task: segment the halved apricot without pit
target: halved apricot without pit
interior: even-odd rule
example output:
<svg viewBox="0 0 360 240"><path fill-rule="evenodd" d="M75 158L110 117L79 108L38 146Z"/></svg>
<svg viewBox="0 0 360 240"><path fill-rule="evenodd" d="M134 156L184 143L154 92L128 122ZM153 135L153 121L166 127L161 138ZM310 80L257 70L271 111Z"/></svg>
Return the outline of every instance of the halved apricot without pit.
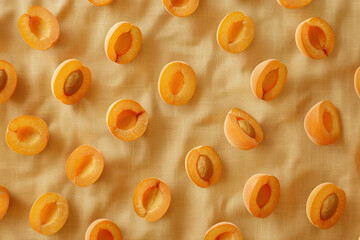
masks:
<svg viewBox="0 0 360 240"><path fill-rule="evenodd" d="M308 112L305 117L304 123L304 127L307 134L311 141L319 145L326 145L334 143L339 139L341 130L341 124L339 115L337 110L331 102L327 101L321 101L311 108Z"/></svg>
<svg viewBox="0 0 360 240"><path fill-rule="evenodd" d="M23 38L27 44L31 47L35 49L45 50L48 49L55 44L58 39L60 34L60 30L58 22L55 16L50 12L46 9L40 6L33 6L28 9L27 13L23 14L20 18L18 24L20 32Z"/></svg>
<svg viewBox="0 0 360 240"><path fill-rule="evenodd" d="M31 227L36 231L44 235L50 235L54 234L60 230L63 226L67 220L68 216L68 203L66 199L59 194L50 192L43 195L38 198L34 203L30 211L29 219Z"/></svg>
<svg viewBox="0 0 360 240"><path fill-rule="evenodd" d="M354 78L354 82L355 90L359 98L360 96L360 67L356 70ZM1 86L0 88L1 90Z"/></svg>
<svg viewBox="0 0 360 240"><path fill-rule="evenodd" d="M194 12L195 12L198 7L199 3L199 0L162 0L163 4L168 12L173 15L176 16L181 17L185 17L190 15Z"/></svg>
<svg viewBox="0 0 360 240"><path fill-rule="evenodd" d="M8 209L9 205L9 194L6 188L0 185L0 220L4 217Z"/></svg>
<svg viewBox="0 0 360 240"><path fill-rule="evenodd" d="M120 64L126 64L132 61L138 54L141 48L142 42L142 36L141 32L139 28L127 22L119 22L114 25L108 32L106 36L105 43L105 51L107 56L111 61L116 62Z"/></svg>
<svg viewBox="0 0 360 240"><path fill-rule="evenodd" d="M214 225L207 231L205 235L204 240L226 240L230 239L235 240L242 240L243 238L241 231L239 230L237 226L232 223L228 222L221 222Z"/></svg>
<svg viewBox="0 0 360 240"><path fill-rule="evenodd" d="M148 123L148 114L139 103L129 99L123 99L115 102L108 108L106 119L108 127L111 133L116 137L121 140L126 141L133 141L137 139L143 135L147 127Z"/></svg>
<svg viewBox="0 0 360 240"><path fill-rule="evenodd" d="M87 145L82 145L75 149L71 154L67 161L66 170L66 174L69 180L73 182L77 185L81 187L86 187L92 184L97 181L101 174L103 170L104 166L104 159L100 152L91 146Z"/></svg>
<svg viewBox="0 0 360 240"><path fill-rule="evenodd" d="M277 0L280 5L286 8L293 9L300 8L305 6L309 4L313 0Z"/></svg>
<svg viewBox="0 0 360 240"><path fill-rule="evenodd" d="M330 26L326 21L321 18L317 17L313 17L308 19L303 22L297 27L295 37L297 46L300 51L307 56L313 59L322 59L327 57L333 50L335 43L335 39L334 34Z"/></svg>
<svg viewBox="0 0 360 240"><path fill-rule="evenodd" d="M60 64L55 71L52 77L51 89L53 94L57 99L65 104L74 104L81 100L81 98L85 96L90 86L91 82L91 74L90 70L79 61L75 59L69 59Z"/></svg>
<svg viewBox="0 0 360 240"><path fill-rule="evenodd" d="M256 66L251 75L251 88L253 93L257 98L262 99L266 101L269 101L273 99L278 96L284 87L287 79L287 67L279 61L274 59L270 59L263 62Z"/></svg>
<svg viewBox="0 0 360 240"><path fill-rule="evenodd" d="M264 174L256 174L249 178L244 187L243 193L243 197L244 203L246 207L250 214L256 217L263 218L267 217L273 212L277 205L280 197L280 184L278 180L275 176L272 176Z"/></svg>
<svg viewBox="0 0 360 240"><path fill-rule="evenodd" d="M222 172L222 166L220 158L217 154L214 149L208 146L200 146L194 148L190 151L188 153L185 160L185 168L188 175L191 180L197 185L202 188L206 188L218 182L221 176Z"/></svg>
<svg viewBox="0 0 360 240"><path fill-rule="evenodd" d="M89 2L97 6L104 6L109 4L114 0L88 0Z"/></svg>
<svg viewBox="0 0 360 240"><path fill-rule="evenodd" d="M263 137L263 132L261 127L258 123L252 116L245 112L237 108L232 108L228 114L227 114L224 125L224 129L225 135L229 143L233 146L237 148L246 150L251 149L257 146L262 141Z"/></svg>
<svg viewBox="0 0 360 240"><path fill-rule="evenodd" d="M158 220L165 214L168 209L170 205L171 199L171 193L169 187L165 183L158 179L154 178L147 178L140 182L137 186L134 192L133 201L134 208L137 215L144 218L149 222L153 222Z"/></svg>
<svg viewBox="0 0 360 240"><path fill-rule="evenodd" d="M122 235L120 230L116 224L109 220L105 219L98 219L91 224L86 231L85 240L123 240Z"/></svg>
<svg viewBox="0 0 360 240"><path fill-rule="evenodd" d="M16 88L17 84L17 74L15 69L11 64L6 61L2 60L0 60L0 104L1 104L7 101L13 94Z"/></svg>
<svg viewBox="0 0 360 240"><path fill-rule="evenodd" d="M220 47L226 51L233 53L239 53L245 50L249 46L253 39L255 31L254 24L251 18L247 16L240 12L232 12L223 19L219 25L217 32L217 41Z"/></svg>
<svg viewBox="0 0 360 240"><path fill-rule="evenodd" d="M315 226L322 229L327 229L332 227L338 222L342 215L346 205L346 194L342 189L331 183L322 183L315 188L310 194L308 198L306 206L306 210L307 216L310 222Z"/></svg>
<svg viewBox="0 0 360 240"><path fill-rule="evenodd" d="M14 151L20 154L25 155L34 155L39 153L43 151L48 143L49 133L47 125L44 120L38 117L29 115L25 115L14 119L10 123L7 128L6 141L9 147Z"/></svg>
<svg viewBox="0 0 360 240"><path fill-rule="evenodd" d="M179 61L175 61L167 64L162 70L159 77L158 88L161 97L166 103L179 106L187 103L191 99L194 94L196 87L196 78L195 73L189 65L184 62Z"/></svg>

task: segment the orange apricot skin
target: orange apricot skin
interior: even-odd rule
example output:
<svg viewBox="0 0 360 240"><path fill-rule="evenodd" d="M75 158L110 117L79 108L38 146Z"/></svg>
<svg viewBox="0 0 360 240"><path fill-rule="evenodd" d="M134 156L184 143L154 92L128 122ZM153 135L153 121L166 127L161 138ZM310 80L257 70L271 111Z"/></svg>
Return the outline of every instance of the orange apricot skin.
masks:
<svg viewBox="0 0 360 240"><path fill-rule="evenodd" d="M9 99L10 99L14 92L16 88L17 84L17 74L15 68L9 62L2 60L0 60L0 70L4 70L7 75L7 82L3 89L0 89L0 104L4 103L5 102Z"/></svg>
<svg viewBox="0 0 360 240"><path fill-rule="evenodd" d="M204 240L220 240L219 237L221 234L229 232L232 233L232 238L230 239L238 240L242 240L243 238L242 234L240 230L235 224L228 222L220 222L216 224L209 228L204 237Z"/></svg>
<svg viewBox="0 0 360 240"><path fill-rule="evenodd" d="M305 131L312 142L318 145L328 145L334 143L339 140L341 129L340 118L338 113L335 107L331 102L327 101L321 101L312 107L308 112L305 117L304 124ZM330 134L326 129L323 123L323 119L324 105L326 105L333 109L334 117L333 122L333 127L337 128L334 134Z"/></svg>
<svg viewBox="0 0 360 240"><path fill-rule="evenodd" d="M354 84L355 90L359 98L360 98L360 66L356 71L354 77Z"/></svg>
<svg viewBox="0 0 360 240"><path fill-rule="evenodd" d="M121 232L117 225L111 221L107 219L98 219L91 223L89 227L87 229L85 236L85 240L97 240L99 239L97 233L100 232L95 230L97 230L96 228L101 226L101 230L102 229L108 230L111 234L112 236L112 240L123 240ZM103 228L104 226L105 225L109 228Z"/></svg>
<svg viewBox="0 0 360 240"><path fill-rule="evenodd" d="M327 229L332 227L338 222L341 217L346 206L346 195L344 191L340 188L335 185L335 184L327 182L328 183L323 183L317 186L310 194L307 200L306 207L306 213L309 220L313 225L321 229ZM332 193L336 194L339 200L337 209L333 215L327 220L322 220L320 214L320 210L322 206L322 203L325 198ZM319 197L321 201L319 203Z"/></svg>
<svg viewBox="0 0 360 240"><path fill-rule="evenodd" d="M8 209L9 205L10 197L9 199L9 194L6 188L0 185L0 220L4 217Z"/></svg>
<svg viewBox="0 0 360 240"><path fill-rule="evenodd" d="M104 6L109 4L114 0L88 0L89 2L97 6Z"/></svg>
<svg viewBox="0 0 360 240"><path fill-rule="evenodd" d="M189 0L185 6L182 7L187 9L184 11L178 11L175 9L173 9L172 2L171 0L162 0L162 2L165 8L168 12L174 16L181 17L186 17L190 15L196 11L198 7L199 3L199 0Z"/></svg>
<svg viewBox="0 0 360 240"><path fill-rule="evenodd" d="M277 0L280 5L286 8L293 9L305 7L306 5L310 4L312 0Z"/></svg>

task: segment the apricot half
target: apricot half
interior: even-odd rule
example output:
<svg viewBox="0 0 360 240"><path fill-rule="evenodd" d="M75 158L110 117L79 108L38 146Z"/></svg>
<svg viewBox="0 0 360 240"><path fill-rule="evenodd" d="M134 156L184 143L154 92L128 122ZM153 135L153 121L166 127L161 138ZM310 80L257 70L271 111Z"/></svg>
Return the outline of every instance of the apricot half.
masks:
<svg viewBox="0 0 360 240"><path fill-rule="evenodd" d="M354 78L354 82L355 90L359 98L360 96L360 67L356 70ZM1 86L0 88L1 90Z"/></svg>
<svg viewBox="0 0 360 240"><path fill-rule="evenodd" d="M204 240L229 240L227 239L236 240L242 240L243 238L241 231L239 230L237 226L232 223L228 222L221 222L214 225L207 231L205 235Z"/></svg>
<svg viewBox="0 0 360 240"><path fill-rule="evenodd" d="M176 16L181 17L185 17L190 15L194 12L195 12L198 7L199 3L199 0L162 0L163 4L168 12L173 15Z"/></svg>
<svg viewBox="0 0 360 240"><path fill-rule="evenodd" d="M132 141L137 139L143 135L147 127L148 123L148 114L139 103L129 99L122 99L113 103L108 109L106 119L108 127L111 133L116 137L121 140L126 141Z"/></svg>
<svg viewBox="0 0 360 240"><path fill-rule="evenodd" d="M25 155L34 155L39 153L43 151L48 143L49 133L47 125L41 118L34 116L29 115L25 115L14 119L10 123L7 128L6 141L9 147L14 151L20 154Z"/></svg>
<svg viewBox="0 0 360 240"><path fill-rule="evenodd" d="M85 239L86 240L123 240L122 235L120 230L116 224L109 220L105 219L98 219L93 222L88 228L86 232Z"/></svg>
<svg viewBox="0 0 360 240"><path fill-rule="evenodd" d="M185 104L191 99L194 94L196 87L196 78L195 73L189 65L184 62L178 61L173 61L175 62L168 63L162 70L159 77L158 87L161 98L167 103L173 105L177 105L177 106Z"/></svg>
<svg viewBox="0 0 360 240"><path fill-rule="evenodd" d="M158 220L165 214L168 209L170 205L171 199L171 193L169 187L165 183L158 179L154 178L148 178L141 181L137 186L134 192L133 199L133 203L135 211L137 215L144 218L149 222L153 222Z"/></svg>
<svg viewBox="0 0 360 240"><path fill-rule="evenodd" d="M194 148L188 152L185 161L185 167L187 174L192 181L197 185L202 188L206 188L218 182L221 176L222 172L222 166L220 158L217 154L214 149L208 146L200 146Z"/></svg>
<svg viewBox="0 0 360 240"><path fill-rule="evenodd" d="M68 216L68 203L66 199L58 194L50 192L43 195L38 198L34 203L30 211L29 219L31 227L36 231L44 235L50 235L54 234L60 230L63 226L67 220Z"/></svg>
<svg viewBox="0 0 360 240"><path fill-rule="evenodd" d="M287 67L279 61L274 59L270 59L263 62L256 66L251 75L251 88L253 93L257 98L269 101L273 99L278 96L284 87L287 79Z"/></svg>
<svg viewBox="0 0 360 240"><path fill-rule="evenodd" d="M81 98L85 96L90 86L91 82L91 74L90 70L79 61L75 59L70 59L61 63L57 68L54 73L52 77L51 89L54 96L60 101L68 105L76 103L81 100Z"/></svg>
<svg viewBox="0 0 360 240"><path fill-rule="evenodd" d="M233 53L239 53L245 50L249 46L253 39L255 31L254 24L251 18L247 16L240 12L232 12L223 19L219 25L217 32L217 41L220 47L226 51Z"/></svg>
<svg viewBox="0 0 360 240"><path fill-rule="evenodd" d="M107 56L111 61L116 62L120 64L126 64L132 61L138 54L141 48L142 42L142 36L141 32L139 28L127 22L120 22L113 25L106 35L105 44L105 51Z"/></svg>
<svg viewBox="0 0 360 240"><path fill-rule="evenodd" d="M243 193L243 197L244 203L246 207L250 214L256 217L263 218L267 217L273 212L277 205L279 200L280 194L280 184L278 180L275 176L265 175L267 174L256 174L249 178L244 187Z"/></svg>
<svg viewBox="0 0 360 240"><path fill-rule="evenodd" d="M306 206L306 210L307 216L310 222L315 226L322 229L326 229L330 228L336 224L339 220L342 215L346 205L346 195L344 191L335 185L331 183L322 183L315 188L310 194L308 198Z"/></svg>
<svg viewBox="0 0 360 240"><path fill-rule="evenodd" d="M319 145L326 145L334 143L338 140L340 136L341 128L340 118L337 110L331 102L327 101L321 101L311 108L305 116L304 125L305 130L310 140Z"/></svg>
<svg viewBox="0 0 360 240"><path fill-rule="evenodd" d="M113 0L88 0L89 2L97 6L102 6L110 4Z"/></svg>
<svg viewBox="0 0 360 240"><path fill-rule="evenodd" d="M8 209L9 205L9 194L6 188L0 185L0 220L4 217Z"/></svg>
<svg viewBox="0 0 360 240"><path fill-rule="evenodd" d="M0 104L1 104L7 101L13 94L16 88L17 84L17 74L15 69L11 64L6 61L2 60L0 60Z"/></svg>
<svg viewBox="0 0 360 240"><path fill-rule="evenodd" d="M313 17L308 19L303 22L297 27L295 37L297 46L300 51L307 56L313 59L322 59L327 57L333 50L335 43L335 39L334 34L330 26L326 21L321 18L317 17Z"/></svg>
<svg viewBox="0 0 360 240"><path fill-rule="evenodd" d="M309 4L313 0L277 0L280 5L286 8L293 9L300 8L305 6Z"/></svg>
<svg viewBox="0 0 360 240"><path fill-rule="evenodd" d="M245 112L237 108L232 108L229 112L226 117L224 125L224 129L225 135L229 143L233 146L237 148L246 150L251 149L257 146L262 141L263 137L263 132L261 127L258 123L252 116Z"/></svg>
<svg viewBox="0 0 360 240"><path fill-rule="evenodd" d="M104 159L100 152L91 146L87 145L82 145L77 148L72 152L67 161L66 170L66 174L69 180L73 182L77 185L81 187L86 187L92 184L97 181L101 174L103 170L104 166Z"/></svg>
<svg viewBox="0 0 360 240"><path fill-rule="evenodd" d="M21 16L18 23L19 29L22 36L26 43L31 47L35 49L45 50L48 49L56 43L58 39L60 34L60 30L58 22L55 16L50 12L46 9L40 6L33 6L28 9L26 13Z"/></svg>

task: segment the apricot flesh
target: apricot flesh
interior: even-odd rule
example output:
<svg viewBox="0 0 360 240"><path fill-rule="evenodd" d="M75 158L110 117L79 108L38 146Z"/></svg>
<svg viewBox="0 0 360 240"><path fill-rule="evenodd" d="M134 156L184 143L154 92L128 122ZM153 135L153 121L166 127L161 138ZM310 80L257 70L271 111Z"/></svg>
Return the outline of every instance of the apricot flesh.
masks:
<svg viewBox="0 0 360 240"><path fill-rule="evenodd" d="M59 194L50 192L43 195L38 198L34 203L30 211L29 219L31 227L36 231L44 235L52 235L59 231L63 226L67 220L68 216L68 204L66 199Z"/></svg>
<svg viewBox="0 0 360 240"><path fill-rule="evenodd" d="M88 228L85 235L85 240L123 240L122 235L120 230L118 226L113 222L107 219L98 219L93 222Z"/></svg>
<svg viewBox="0 0 360 240"><path fill-rule="evenodd" d="M60 30L58 22L55 16L51 12L44 8L40 6L33 6L28 9L26 13L21 16L18 23L19 29L22 36L26 43L31 47L35 49L45 50L48 49L56 43L58 39L60 34Z"/></svg>
<svg viewBox="0 0 360 240"><path fill-rule="evenodd" d="M214 149L208 146L200 146L196 147L189 151L185 159L185 168L188 176L198 187L206 188L217 183L221 177L222 171L222 164L220 158L217 154Z"/></svg>
<svg viewBox="0 0 360 240"><path fill-rule="evenodd" d="M160 74L159 79L158 85L159 93L162 99L167 103L171 105L175 105L179 106L187 103L191 99L195 92L196 86L196 78L194 70L190 66L184 62L178 61L173 61L175 62L168 63L163 69Z"/></svg>
<svg viewBox="0 0 360 240"><path fill-rule="evenodd" d="M199 3L199 0L162 0L164 6L169 13L175 16L180 17L185 17L190 15L195 12L198 7Z"/></svg>
<svg viewBox="0 0 360 240"><path fill-rule="evenodd" d="M8 209L9 205L10 197L9 199L9 194L6 188L5 187L0 185L0 220L4 217Z"/></svg>
<svg viewBox="0 0 360 240"><path fill-rule="evenodd" d="M147 178L140 182L137 186L134 192L133 201L134 208L137 215L144 218L149 222L153 222L158 220L163 217L163 216L167 211L170 205L171 199L171 193L169 187L165 183L158 179L154 178Z"/></svg>
<svg viewBox="0 0 360 240"><path fill-rule="evenodd" d="M88 0L89 2L97 6L104 6L109 4L114 0Z"/></svg>
<svg viewBox="0 0 360 240"><path fill-rule="evenodd" d="M360 98L360 67L356 70L354 78L354 84L355 90L359 98Z"/></svg>
<svg viewBox="0 0 360 240"><path fill-rule="evenodd" d="M312 0L277 0L280 5L286 8L293 9L300 8L305 6L312 2Z"/></svg>
<svg viewBox="0 0 360 240"><path fill-rule="evenodd" d="M223 19L219 25L217 32L217 41L220 47L226 51L232 53L239 53L245 50L249 46L253 39L255 31L254 24L251 18L247 16L240 12L232 12Z"/></svg>
<svg viewBox="0 0 360 240"><path fill-rule="evenodd" d="M237 226L232 223L228 222L221 222L216 224L209 228L205 235L204 240L242 240L243 238L241 231L239 230Z"/></svg>
<svg viewBox="0 0 360 240"><path fill-rule="evenodd" d="M0 60L0 104L4 103L5 102L9 99L10 99L14 92L16 88L17 84L17 74L15 69L9 62L2 60Z"/></svg>

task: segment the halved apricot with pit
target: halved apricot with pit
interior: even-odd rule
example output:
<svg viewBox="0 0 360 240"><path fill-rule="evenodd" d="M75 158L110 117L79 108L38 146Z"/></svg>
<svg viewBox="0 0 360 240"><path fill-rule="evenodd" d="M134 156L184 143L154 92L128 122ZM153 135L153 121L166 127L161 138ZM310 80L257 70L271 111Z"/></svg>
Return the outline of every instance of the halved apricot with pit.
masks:
<svg viewBox="0 0 360 240"><path fill-rule="evenodd" d="M54 234L60 230L63 226L67 220L68 216L68 203L66 199L59 194L50 192L43 195L38 198L34 203L30 211L29 219L31 227L36 231L44 235L50 235Z"/></svg>
<svg viewBox="0 0 360 240"><path fill-rule="evenodd" d="M122 235L120 230L116 224L109 220L105 219L98 219L93 222L88 228L86 232L85 239L86 240L123 240Z"/></svg>
<svg viewBox="0 0 360 240"><path fill-rule="evenodd" d="M73 182L77 185L81 187L86 187L92 184L97 181L101 174L103 170L104 166L104 159L100 152L91 146L87 145L82 145L75 149L71 154L67 161L66 170L66 174L69 180Z"/></svg>
<svg viewBox="0 0 360 240"><path fill-rule="evenodd" d="M111 61L116 62L122 64L126 64L132 61L138 54L141 48L142 42L142 36L141 32L139 28L127 22L119 22L114 25L108 32L106 36L105 43L105 51L107 56Z"/></svg>
<svg viewBox="0 0 360 240"><path fill-rule="evenodd" d="M256 217L263 218L267 217L273 212L277 205L279 200L280 194L280 184L278 180L275 176L265 175L267 174L256 174L249 178L244 187L243 193L243 197L244 203L246 207L250 214Z"/></svg>
<svg viewBox="0 0 360 240"><path fill-rule="evenodd" d="M23 38L27 44L31 47L35 49L45 50L48 49L55 44L58 39L60 34L60 30L58 22L55 16L50 12L46 9L40 6L33 6L28 9L27 13L23 14L20 18L18 24L20 32Z"/></svg>
<svg viewBox="0 0 360 240"><path fill-rule="evenodd" d="M241 231L239 230L237 226L232 223L228 222L221 222L214 225L207 231L205 235L204 240L229 240L227 239L236 240L242 240L243 238Z"/></svg>
<svg viewBox="0 0 360 240"><path fill-rule="evenodd" d="M217 32L217 41L220 47L226 51L233 53L239 53L245 50L249 46L253 39L255 31L254 24L251 18L247 16L240 12L232 12L223 19L219 25Z"/></svg>
<svg viewBox="0 0 360 240"><path fill-rule="evenodd" d="M116 137L121 140L126 141L132 141L137 139L143 135L147 127L148 123L148 114L139 103L129 99L123 99L115 102L108 108L106 119L108 127L111 133Z"/></svg>
<svg viewBox="0 0 360 240"><path fill-rule="evenodd" d="M195 73L189 65L184 62L178 61L173 61L175 62L168 63L162 70L160 74L159 79L158 87L161 98L167 103L173 105L177 105L177 106L185 104L191 99L194 94L196 87L196 78Z"/></svg>
<svg viewBox="0 0 360 240"><path fill-rule="evenodd" d="M88 0L89 2L97 6L104 6L109 4L114 0Z"/></svg>
<svg viewBox="0 0 360 240"><path fill-rule="evenodd" d="M277 0L280 5L286 8L293 9L300 8L305 6L309 4L313 0Z"/></svg>
<svg viewBox="0 0 360 240"><path fill-rule="evenodd" d="M17 84L17 74L15 69L11 64L6 61L2 60L0 60L0 104L1 104L7 101L13 94L16 88Z"/></svg>
<svg viewBox="0 0 360 240"><path fill-rule="evenodd" d="M154 178L147 178L140 182L137 186L134 192L133 201L134 208L137 215L144 218L149 222L153 222L158 220L165 214L168 209L170 205L171 199L171 193L169 187L165 183L158 179Z"/></svg>
<svg viewBox="0 0 360 240"><path fill-rule="evenodd" d="M47 125L41 118L34 116L26 115L14 119L10 123L7 128L6 141L9 147L14 151L20 154L25 155L34 155L39 153L43 151L48 143L49 133Z"/></svg>
<svg viewBox="0 0 360 240"><path fill-rule="evenodd" d="M315 226L322 229L327 229L332 227L338 222L342 215L346 205L346 195L344 191L332 183L322 183L315 188L310 194L308 198L306 206L306 210L307 216L310 222Z"/></svg>
<svg viewBox="0 0 360 240"><path fill-rule="evenodd" d="M81 100L81 98L85 96L90 86L91 82L91 74L90 70L79 61L75 59L69 59L60 64L55 71L53 75L52 80L51 87L53 95L60 101L68 105L76 103Z"/></svg>
<svg viewBox="0 0 360 240"><path fill-rule="evenodd" d="M247 150L255 147L262 141L263 137L263 132L261 127L258 123L252 116L245 112L237 108L232 108L228 114L227 114L224 125L224 129L225 135L229 143L233 146L237 148Z"/></svg>
<svg viewBox="0 0 360 240"><path fill-rule="evenodd" d="M4 217L8 209L9 205L9 194L6 188L0 185L0 220Z"/></svg>
<svg viewBox="0 0 360 240"><path fill-rule="evenodd" d="M337 110L335 106L331 102L327 101L321 101L311 108L308 112L305 117L304 123L304 127L307 134L311 141L319 145L326 145L334 143L339 139L341 130L341 124L339 115Z"/></svg>
<svg viewBox="0 0 360 240"><path fill-rule="evenodd" d="M354 78L354 82L355 90L359 98L360 96L360 67L356 70ZM1 90L1 86L0 88Z"/></svg>
<svg viewBox="0 0 360 240"><path fill-rule="evenodd" d="M274 59L269 59L257 65L251 75L251 88L253 93L257 98L269 101L273 99L278 96L284 87L287 79L287 67L279 61Z"/></svg>
<svg viewBox="0 0 360 240"><path fill-rule="evenodd" d="M199 3L199 0L162 0L163 4L168 12L173 15L176 16L181 17L185 17L190 15L194 12L195 12L198 7Z"/></svg>
<svg viewBox="0 0 360 240"><path fill-rule="evenodd" d="M191 180L197 185L202 188L206 188L218 182L221 176L222 172L222 166L220 158L217 154L214 149L208 146L201 146L194 148L188 152L185 161L185 168L188 175Z"/></svg>
<svg viewBox="0 0 360 240"><path fill-rule="evenodd" d="M321 18L317 17L313 17L308 19L303 22L297 27L295 37L297 46L302 53L309 57L313 59L322 59L327 57L333 50L335 42L334 34L330 26L326 21Z"/></svg>

